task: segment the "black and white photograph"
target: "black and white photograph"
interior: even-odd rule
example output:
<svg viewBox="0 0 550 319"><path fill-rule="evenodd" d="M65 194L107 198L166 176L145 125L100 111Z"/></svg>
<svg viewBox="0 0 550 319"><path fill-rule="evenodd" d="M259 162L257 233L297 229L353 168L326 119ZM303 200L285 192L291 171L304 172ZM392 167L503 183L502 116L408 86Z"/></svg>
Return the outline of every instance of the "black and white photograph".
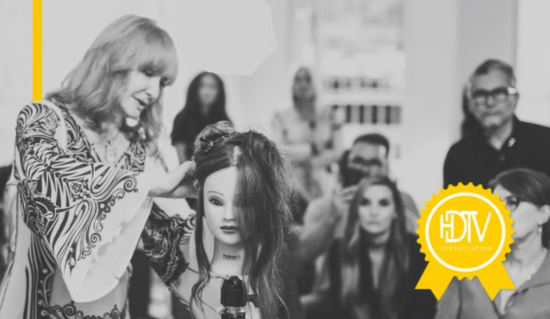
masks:
<svg viewBox="0 0 550 319"><path fill-rule="evenodd" d="M550 319L550 110L550 0L0 0L0 319ZM420 230L434 193L471 184L490 191L501 204L514 229L499 262L514 289L504 288L492 295L476 272L457 272L441 294L417 286L431 261ZM479 240L486 231L475 224Z"/></svg>

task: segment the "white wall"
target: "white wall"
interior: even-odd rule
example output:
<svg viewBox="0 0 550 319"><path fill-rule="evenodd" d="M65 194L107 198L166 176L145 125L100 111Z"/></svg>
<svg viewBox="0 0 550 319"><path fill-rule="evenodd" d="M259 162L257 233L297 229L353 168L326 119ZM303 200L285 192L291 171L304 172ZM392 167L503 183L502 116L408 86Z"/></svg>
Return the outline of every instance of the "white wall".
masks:
<svg viewBox="0 0 550 319"><path fill-rule="evenodd" d="M403 167L395 173L401 188L411 193L421 207L424 201L429 200L430 192L435 192L442 186L442 168L445 152L456 136L457 122L455 109L459 107L457 72L458 68L458 0L450 1L426 0L406 1L405 16L407 68L405 103L403 112L404 134L405 138L402 149Z"/></svg>
<svg viewBox="0 0 550 319"><path fill-rule="evenodd" d="M0 41L1 45L0 54L0 165L8 164L13 157L13 143L15 136L15 120L18 109L30 101L32 94L32 67L31 32L32 28L31 1L0 1Z"/></svg>
<svg viewBox="0 0 550 319"><path fill-rule="evenodd" d="M513 65L516 63L517 31L517 17L518 5L517 0L461 0L459 3L459 12L460 16L459 23L459 61L460 65L458 77L461 82L465 82L469 77L473 69L483 61L489 58L497 58Z"/></svg>
<svg viewBox="0 0 550 319"><path fill-rule="evenodd" d="M291 0L268 0L266 1L270 6L272 11L274 32L277 44L277 48L258 68L252 76L243 78L241 91L243 99L242 112L242 127L247 129L252 128L267 132L270 130L270 122L276 109L280 107L283 102L289 96L287 84L287 70L289 66L290 44L290 30Z"/></svg>
<svg viewBox="0 0 550 319"><path fill-rule="evenodd" d="M519 0L518 9L518 41L516 74L518 82L518 87L520 94L520 98L517 110L518 117L522 120L537 123L548 126L550 125L550 38L547 31L550 30L550 21L548 14L550 11L550 1L544 0Z"/></svg>
<svg viewBox="0 0 550 319"><path fill-rule="evenodd" d="M462 120L461 101L461 89L464 82L475 66L488 57L498 58L515 64L516 26L516 0L407 0L405 11L406 20L407 88L405 99L404 114L405 138L402 151L403 165L394 168L394 175L398 178L400 186L413 195L420 207L436 192L443 186L443 163L448 149L459 137L459 128Z"/></svg>

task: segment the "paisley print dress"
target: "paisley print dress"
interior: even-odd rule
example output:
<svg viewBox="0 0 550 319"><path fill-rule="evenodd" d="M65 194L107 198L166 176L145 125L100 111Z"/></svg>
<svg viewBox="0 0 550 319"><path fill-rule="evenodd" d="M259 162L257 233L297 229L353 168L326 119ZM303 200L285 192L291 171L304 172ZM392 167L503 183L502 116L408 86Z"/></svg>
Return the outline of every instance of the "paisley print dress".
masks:
<svg viewBox="0 0 550 319"><path fill-rule="evenodd" d="M194 219L186 220L176 215L169 217L148 195L153 175L146 173L159 162L158 157L149 157L142 142L134 140L116 165L107 165L101 162L91 143L70 113L61 103L55 102L61 111L66 131L66 148L61 147L55 136L61 122L58 113L46 103L32 103L24 107L18 115L16 127L16 150L20 166L23 173L15 172L19 196L18 209L10 211L13 226L10 247L11 256L5 277L0 287L0 319L35 319L39 318L72 319L128 318L126 305L129 277L131 273L130 260L141 236L152 265L168 285L174 284L187 265L179 246L188 243Z"/></svg>

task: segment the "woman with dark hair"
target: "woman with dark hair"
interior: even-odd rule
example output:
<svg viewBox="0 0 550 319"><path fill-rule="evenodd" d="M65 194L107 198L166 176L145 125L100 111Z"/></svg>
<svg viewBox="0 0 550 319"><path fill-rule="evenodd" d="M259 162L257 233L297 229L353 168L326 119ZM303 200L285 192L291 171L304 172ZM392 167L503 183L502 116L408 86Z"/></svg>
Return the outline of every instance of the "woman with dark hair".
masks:
<svg viewBox="0 0 550 319"><path fill-rule="evenodd" d="M172 142L177 151L180 162L188 161L193 153L193 144L197 135L208 125L213 124L219 121L229 121L225 108L226 100L224 85L222 80L217 74L209 72L202 72L193 79L188 87L186 101L184 108L178 114L174 120L173 129L171 134Z"/></svg>
<svg viewBox="0 0 550 319"><path fill-rule="evenodd" d="M179 217L169 218L153 201L153 197L181 197L193 195L197 191L192 187L194 163L189 162L168 173L154 173L164 162L158 146L158 139L161 131L162 95L164 88L175 80L177 69L177 57L174 43L168 34L148 18L126 15L109 24L94 41L82 59L66 78L60 89L46 96L46 100L29 104L22 109L17 118L14 166L9 185L14 185L8 208L16 226L10 245L13 255L0 289L0 319L22 318L26 319L47 318L127 318L127 296L131 271L130 260L143 231L160 234L146 250L154 263L163 265L161 276L168 282L185 270L185 261L177 250L179 243L187 240L186 222ZM139 123L129 127L127 120Z"/></svg>
<svg viewBox="0 0 550 319"><path fill-rule="evenodd" d="M286 315L285 293L280 270L286 232L290 221L290 211L288 206L290 171L290 165L281 155L273 143L262 134L252 131L238 133L233 130L229 122L220 122L204 129L198 137L194 157L196 165L196 176L199 186L199 198L197 208L195 238L198 269L189 268L183 275L179 282L195 283L192 288L186 285L175 287L183 302L187 303L198 318L219 318L221 281L231 276L237 276L246 283L250 302L246 306L246 318L278 318ZM211 232L215 240L212 256L207 255L203 241L205 231ZM205 221L208 229L204 226Z"/></svg>
<svg viewBox="0 0 550 319"><path fill-rule="evenodd" d="M411 318L428 319L434 317L436 301L431 292L423 290L415 290L415 286L423 272L426 265L415 235L407 234L405 216L400 194L394 183L386 177L375 177L362 181L350 205L348 220L343 238L335 241L332 245L326 259L327 280L323 283L309 305L305 307L308 318L332 318L407 319Z"/></svg>
<svg viewBox="0 0 550 319"><path fill-rule="evenodd" d="M449 286L440 301L439 310L436 318L440 319L477 318L492 319L505 318L509 319L538 318L550 318L550 304L547 299L550 294L550 258L548 252L549 240L550 196L550 178L543 173L529 169L520 168L502 172L489 184L496 194L506 203L506 207L511 213L510 217L514 220L513 227L515 231L513 235L514 242L511 246L511 253L507 255L504 265L516 288L512 290L501 290L495 299L491 301L478 279L458 281L454 279Z"/></svg>

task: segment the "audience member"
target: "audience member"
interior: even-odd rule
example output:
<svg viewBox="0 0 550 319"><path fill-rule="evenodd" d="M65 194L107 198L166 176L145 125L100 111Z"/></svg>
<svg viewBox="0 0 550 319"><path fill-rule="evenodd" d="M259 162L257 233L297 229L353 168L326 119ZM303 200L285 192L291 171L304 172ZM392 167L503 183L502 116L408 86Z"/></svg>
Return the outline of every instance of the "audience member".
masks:
<svg viewBox="0 0 550 319"><path fill-rule="evenodd" d="M537 171L519 168L506 171L499 175L489 184L506 204L506 208L511 211L511 217L514 221L514 242L511 246L511 253L507 255L504 265L516 288L515 290L502 290L492 302L478 279L457 281L453 280L441 299L437 319L462 319L477 318L492 319L505 318L509 319L538 318L550 318L550 305L547 301L550 294L550 258L548 254L548 247L550 207L550 178L546 175Z"/></svg>
<svg viewBox="0 0 550 319"><path fill-rule="evenodd" d="M472 134L464 137L450 148L444 164L444 186L461 182L465 184L470 182L487 186L487 183L499 173L512 168L525 167L538 170L546 174L550 174L550 128L521 121L514 115L519 97L513 67L499 60L487 60L476 68L469 81L468 100L469 108L482 130L472 130Z"/></svg>
<svg viewBox="0 0 550 319"><path fill-rule="evenodd" d="M207 125L215 123L219 121L229 121L225 108L226 100L226 96L223 82L219 76L214 73L208 72L202 72L193 79L188 87L186 101L184 108L177 115L174 120L173 129L171 135L172 143L177 150L180 163L190 159L193 152L193 144L196 137Z"/></svg>
<svg viewBox="0 0 550 319"><path fill-rule="evenodd" d="M320 179L323 169L326 165L337 161L338 153L334 151L336 137L339 127L330 116L330 112L320 110L316 104L317 100L317 95L314 84L314 78L310 69L305 67L300 67L293 76L292 83L292 106L276 114L272 122L273 134L273 139L277 142L280 149L289 151L292 161L296 163L296 173L299 184L295 189L305 203L322 195L322 189ZM301 216L296 216L296 220L301 220Z"/></svg>
<svg viewBox="0 0 550 319"><path fill-rule="evenodd" d="M340 161L339 169L341 188L337 189L332 197L319 198L312 201L305 212L304 225L300 234L300 246L299 253L303 262L311 261L323 253L334 238L343 236L350 201L357 189L357 184L365 177L389 176L389 170L388 159L390 148L389 140L384 136L375 132L358 137L349 151L345 152ZM414 233L417 227L418 210L411 196L403 191L399 193L405 209L406 228L410 233Z"/></svg>
<svg viewBox="0 0 550 319"><path fill-rule="evenodd" d="M325 280L311 298L304 298L307 318L372 318L425 319L434 318L436 301L431 291L414 289L427 264L418 244L416 236L407 232L405 213L400 193L394 183L387 177L381 176L364 180L359 186L352 200L343 238L335 240L332 244L325 262Z"/></svg>

